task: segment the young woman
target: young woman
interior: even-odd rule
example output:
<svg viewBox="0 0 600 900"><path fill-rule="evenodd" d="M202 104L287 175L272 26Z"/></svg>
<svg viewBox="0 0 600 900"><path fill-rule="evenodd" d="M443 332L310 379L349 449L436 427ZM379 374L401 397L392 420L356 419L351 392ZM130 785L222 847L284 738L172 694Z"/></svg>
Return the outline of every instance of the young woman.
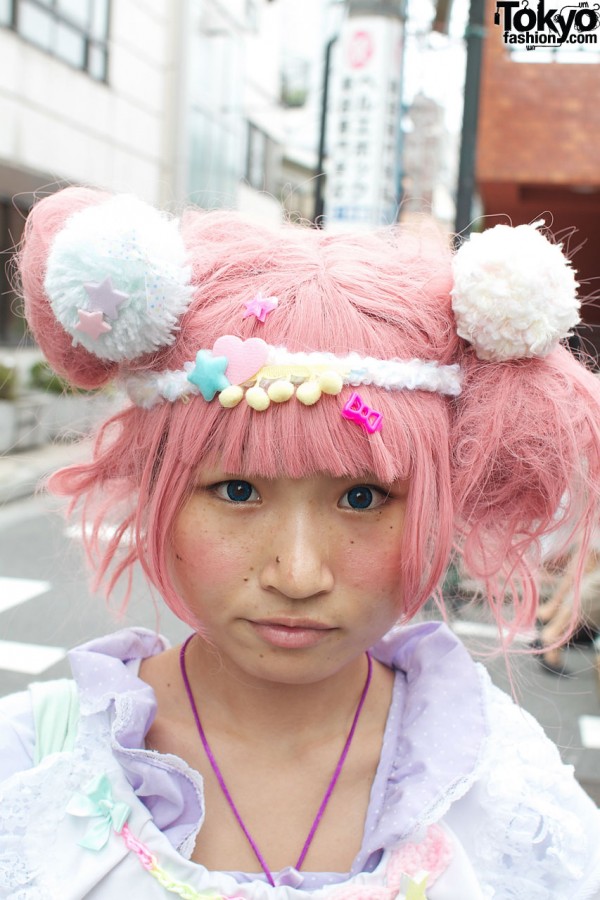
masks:
<svg viewBox="0 0 600 900"><path fill-rule="evenodd" d="M189 210L180 223L131 198L69 188L39 203L31 214L19 264L29 324L54 367L75 385L92 389L117 379L132 402L99 430L92 461L56 473L50 484L89 524L88 550L98 578L110 588L137 563L192 634L180 649L142 628L118 632L71 651L73 681L39 685L0 702L0 896L21 900L133 897L377 900L600 897L600 815L535 722L495 688L444 624L408 624L439 585L453 549L487 586L491 609L512 633L535 618L541 537L557 528L555 512L562 500L561 531L585 552L598 514L600 474L600 399L596 380L559 344L578 320L575 277L560 249L544 238L541 225L492 229L463 246L454 259L440 237L427 230L338 235L289 227L270 232L233 214ZM117 526L112 539L103 542L106 524Z"/></svg>

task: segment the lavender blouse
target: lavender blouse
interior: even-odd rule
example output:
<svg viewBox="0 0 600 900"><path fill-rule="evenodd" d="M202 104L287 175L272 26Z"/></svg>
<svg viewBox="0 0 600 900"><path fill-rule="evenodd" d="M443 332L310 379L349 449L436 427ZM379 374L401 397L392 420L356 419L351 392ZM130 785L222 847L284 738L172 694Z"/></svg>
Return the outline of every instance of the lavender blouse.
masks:
<svg viewBox="0 0 600 900"><path fill-rule="evenodd" d="M374 657L395 670L394 688L379 765L372 787L362 844L349 873L293 873L294 885L309 890L344 881L350 875L374 870L384 850L411 834L428 809L433 809L474 769L487 731L481 681L475 665L462 645L444 625L432 622L394 630L373 648ZM72 674L79 688L82 713L112 708L112 751L130 784L152 815L156 825L182 855L189 859L204 818L202 777L179 758L145 749L145 737L157 712L154 691L137 676L141 660L161 652L167 645L164 639L145 629L126 629L92 641L69 652ZM0 699L0 781L33 765L34 729L29 692L23 692ZM262 875L233 872L236 881L261 880Z"/></svg>

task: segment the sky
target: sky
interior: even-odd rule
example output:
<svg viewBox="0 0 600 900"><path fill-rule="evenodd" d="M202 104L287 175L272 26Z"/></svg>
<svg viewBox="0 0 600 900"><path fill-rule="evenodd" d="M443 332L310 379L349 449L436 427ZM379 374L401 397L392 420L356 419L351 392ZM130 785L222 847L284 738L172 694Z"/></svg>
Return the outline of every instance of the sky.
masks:
<svg viewBox="0 0 600 900"><path fill-rule="evenodd" d="M464 44L463 40L468 14L468 0L454 0L449 35L443 36L429 31L434 12L434 4L428 0L408 0L408 24L409 42L405 72L405 89L410 99L420 89L439 101L451 97L452 91L461 88L464 75ZM336 0L279 0L282 4L284 29L283 42L284 52L291 56L309 60L317 70L321 69L323 48L328 38L334 34L340 21L343 4Z"/></svg>
<svg viewBox="0 0 600 900"><path fill-rule="evenodd" d="M468 0L454 0L449 36L429 32L434 10L432 0L408 0L408 21L406 53L404 71L404 99L407 105L420 90L444 107L446 124L450 132L456 133L460 130L462 117L462 93L464 81L465 59L464 34L468 17ZM289 118L290 137L294 143L314 147L318 125L318 108L322 87L324 48L327 41L339 28L344 5L338 0L280 0L282 6L283 26L283 54L289 59L305 59L309 64L309 103L305 110Z"/></svg>
<svg viewBox="0 0 600 900"><path fill-rule="evenodd" d="M430 31L430 25L433 18L434 6L427 0L409 0L409 15L407 49L404 73L405 77L404 93L408 102L420 90L441 104L446 112L446 123L452 132L460 130L462 115L462 95L466 62L464 37L468 16L468 0L454 0L449 35L442 35Z"/></svg>

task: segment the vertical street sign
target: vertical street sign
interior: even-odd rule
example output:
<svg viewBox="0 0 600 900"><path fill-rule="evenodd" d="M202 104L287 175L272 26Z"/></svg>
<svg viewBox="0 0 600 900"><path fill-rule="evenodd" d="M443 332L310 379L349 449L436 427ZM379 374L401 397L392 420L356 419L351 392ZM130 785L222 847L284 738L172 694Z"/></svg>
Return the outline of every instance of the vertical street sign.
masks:
<svg viewBox="0 0 600 900"><path fill-rule="evenodd" d="M398 18L378 15L348 16L343 26L338 45L328 129L329 163L327 173L325 224L327 228L374 227L394 222L397 216L398 156L398 139L401 110L401 87L403 22Z"/></svg>

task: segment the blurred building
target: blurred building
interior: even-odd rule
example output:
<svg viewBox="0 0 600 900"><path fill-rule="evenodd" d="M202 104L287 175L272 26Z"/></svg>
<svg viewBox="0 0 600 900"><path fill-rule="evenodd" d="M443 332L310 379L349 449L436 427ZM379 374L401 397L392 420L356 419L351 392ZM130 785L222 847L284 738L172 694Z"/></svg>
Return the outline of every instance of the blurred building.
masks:
<svg viewBox="0 0 600 900"><path fill-rule="evenodd" d="M449 229L455 212L452 196L456 174L456 142L451 136L445 123L445 111L442 105L424 93L419 91L405 112L403 127L404 134L402 159L403 177L402 185L403 193L401 216L404 220L414 213L431 214Z"/></svg>
<svg viewBox="0 0 600 900"><path fill-rule="evenodd" d="M580 281L600 277L600 155L597 148L600 143L600 36L597 42L527 50L521 45L504 44L502 27L494 26L495 2L488 0L486 11L486 36L482 74L477 167L477 181L485 216L509 216L514 225L544 218L555 234L567 229L577 229L570 242L572 250L582 244L573 258ZM598 327L582 330L583 341L592 341L600 350L600 310L584 305L583 314L586 322ZM582 295L598 289L600 281L590 281L582 286Z"/></svg>
<svg viewBox="0 0 600 900"><path fill-rule="evenodd" d="M280 10L278 3L265 0L179 0L181 7L179 45L185 49L185 61L178 72L180 81L173 99L180 107L179 122L180 130L175 139L174 155L178 155L176 193L206 207L234 207L261 218L280 219L281 207L275 196L278 190L283 142L283 128L281 99Z"/></svg>
<svg viewBox="0 0 600 900"><path fill-rule="evenodd" d="M0 3L0 231L0 249L6 254L19 240L25 215L33 200L33 193L56 189L57 183L89 183L116 190L132 190L148 200L159 200L161 183L166 174L162 133L167 101L165 86L169 65L167 40L169 9L168 0L124 0L110 5L109 0L49 0L43 3L26 0L5 0ZM14 311L5 265L0 266L0 343L18 342L23 326Z"/></svg>
<svg viewBox="0 0 600 900"><path fill-rule="evenodd" d="M267 0L67 0L0 0L0 253L0 347L22 342L23 322L15 312L15 297L10 290L10 255L21 236L24 219L35 197L68 183L89 184L113 191L130 192L159 205L181 206L190 200L200 205L237 207L256 217L280 218L281 206L274 197L279 183L278 167L281 154L279 28L278 3Z"/></svg>
<svg viewBox="0 0 600 900"><path fill-rule="evenodd" d="M434 187L437 180L442 158L443 120L444 111L437 102L421 92L416 96L405 114L410 127L405 127L403 168L405 173L403 191L406 198L405 204L410 211L416 210L431 209L433 202Z"/></svg>

